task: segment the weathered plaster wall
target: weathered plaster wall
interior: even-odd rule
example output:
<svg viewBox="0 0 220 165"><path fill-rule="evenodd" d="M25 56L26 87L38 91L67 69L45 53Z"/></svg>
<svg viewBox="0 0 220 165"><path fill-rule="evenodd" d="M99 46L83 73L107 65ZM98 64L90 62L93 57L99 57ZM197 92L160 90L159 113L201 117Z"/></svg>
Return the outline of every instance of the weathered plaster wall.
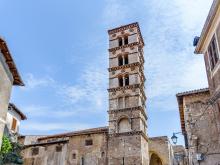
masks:
<svg viewBox="0 0 220 165"><path fill-rule="evenodd" d="M0 76L1 74L0 81L0 145L1 147L2 139L2 138L4 130L6 119L8 108L9 101L12 87L13 78L9 69L1 52L0 53Z"/></svg>

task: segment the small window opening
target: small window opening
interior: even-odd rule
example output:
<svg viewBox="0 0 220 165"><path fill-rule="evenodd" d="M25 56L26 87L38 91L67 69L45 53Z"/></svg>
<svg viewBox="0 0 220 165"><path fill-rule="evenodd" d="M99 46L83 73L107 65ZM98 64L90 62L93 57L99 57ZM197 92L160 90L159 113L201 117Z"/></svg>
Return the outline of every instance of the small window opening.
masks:
<svg viewBox="0 0 220 165"><path fill-rule="evenodd" d="M75 152L72 156L73 159L76 159L76 155Z"/></svg>
<svg viewBox="0 0 220 165"><path fill-rule="evenodd" d="M62 152L62 146L60 145L58 146L56 146L56 152Z"/></svg>
<svg viewBox="0 0 220 165"><path fill-rule="evenodd" d="M125 36L124 39L124 45L127 45L128 43L128 36Z"/></svg>
<svg viewBox="0 0 220 165"><path fill-rule="evenodd" d="M129 76L127 74L125 77L125 86L129 85Z"/></svg>
<svg viewBox="0 0 220 165"><path fill-rule="evenodd" d="M123 65L123 58L124 57L120 56L118 58L118 64L119 66Z"/></svg>
<svg viewBox="0 0 220 165"><path fill-rule="evenodd" d="M123 85L123 77L119 77L118 79L119 83L119 87L122 87Z"/></svg>
<svg viewBox="0 0 220 165"><path fill-rule="evenodd" d="M105 156L105 152L102 152L101 155L103 158Z"/></svg>
<svg viewBox="0 0 220 165"><path fill-rule="evenodd" d="M82 157L81 160L81 164L84 165L84 157Z"/></svg>
<svg viewBox="0 0 220 165"><path fill-rule="evenodd" d="M122 46L123 45L123 41L121 37L118 38L119 46Z"/></svg>
<svg viewBox="0 0 220 165"><path fill-rule="evenodd" d="M40 154L39 153L39 148L32 148L32 156Z"/></svg>
<svg viewBox="0 0 220 165"><path fill-rule="evenodd" d="M217 46L215 37L213 37L212 41L211 41L208 49L210 64L211 70L213 70L218 61L219 57L217 49Z"/></svg>
<svg viewBox="0 0 220 165"><path fill-rule="evenodd" d="M125 55L124 58L124 63L125 65L129 63L128 59L128 55Z"/></svg>
<svg viewBox="0 0 220 165"><path fill-rule="evenodd" d="M91 140L86 140L85 143L86 147L87 146L93 145L93 140L89 139Z"/></svg>

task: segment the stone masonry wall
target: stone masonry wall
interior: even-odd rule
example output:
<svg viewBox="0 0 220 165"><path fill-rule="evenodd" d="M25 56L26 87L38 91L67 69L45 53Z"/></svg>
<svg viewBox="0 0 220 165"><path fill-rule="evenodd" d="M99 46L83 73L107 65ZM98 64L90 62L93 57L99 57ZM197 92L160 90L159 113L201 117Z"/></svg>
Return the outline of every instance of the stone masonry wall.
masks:
<svg viewBox="0 0 220 165"><path fill-rule="evenodd" d="M200 165L213 165L217 163L218 163L219 159L215 159L213 158L217 156L220 157L220 152L219 154L220 149L219 142L218 144L219 138L218 129L216 117L214 110L212 106L208 106L206 102L208 98L209 100L210 95L207 93L202 93L204 94L199 94L185 97L183 102L184 106L184 112L185 124L189 146L188 153L189 151L189 164ZM204 156L204 160L199 162L197 160L197 154L203 154Z"/></svg>

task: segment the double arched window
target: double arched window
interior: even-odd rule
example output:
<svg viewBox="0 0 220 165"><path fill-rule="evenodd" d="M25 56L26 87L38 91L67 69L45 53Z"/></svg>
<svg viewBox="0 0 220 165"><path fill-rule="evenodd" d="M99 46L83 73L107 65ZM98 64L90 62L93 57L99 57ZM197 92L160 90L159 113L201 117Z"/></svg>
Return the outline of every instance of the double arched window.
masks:
<svg viewBox="0 0 220 165"><path fill-rule="evenodd" d="M130 42L128 40L128 36L126 35L122 37L119 37L118 40L118 45L121 46L126 45Z"/></svg>
<svg viewBox="0 0 220 165"><path fill-rule="evenodd" d="M125 55L119 55L118 58L118 64L119 66L126 65L129 63L128 54L123 54Z"/></svg>
<svg viewBox="0 0 220 165"><path fill-rule="evenodd" d="M123 76L119 76L118 79L118 81L119 87L128 86L129 84L129 75L127 74Z"/></svg>
<svg viewBox="0 0 220 165"><path fill-rule="evenodd" d="M130 100L129 96L124 96L126 97L119 97L118 100L118 109L129 108L130 108Z"/></svg>

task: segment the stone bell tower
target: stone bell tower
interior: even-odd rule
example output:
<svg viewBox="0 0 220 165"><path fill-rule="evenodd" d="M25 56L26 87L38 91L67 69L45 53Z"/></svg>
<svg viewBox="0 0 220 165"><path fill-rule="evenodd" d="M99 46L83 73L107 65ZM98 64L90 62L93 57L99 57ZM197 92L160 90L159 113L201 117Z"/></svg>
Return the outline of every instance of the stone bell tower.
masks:
<svg viewBox="0 0 220 165"><path fill-rule="evenodd" d="M122 26L108 31L109 37L109 90L108 88L109 96L109 133L108 156L108 161L109 165L149 165L148 149L147 124L146 125L147 116L145 112L145 103L146 99L144 81L145 83L144 68L144 53L143 51L144 43L138 23L133 23L128 25Z"/></svg>

